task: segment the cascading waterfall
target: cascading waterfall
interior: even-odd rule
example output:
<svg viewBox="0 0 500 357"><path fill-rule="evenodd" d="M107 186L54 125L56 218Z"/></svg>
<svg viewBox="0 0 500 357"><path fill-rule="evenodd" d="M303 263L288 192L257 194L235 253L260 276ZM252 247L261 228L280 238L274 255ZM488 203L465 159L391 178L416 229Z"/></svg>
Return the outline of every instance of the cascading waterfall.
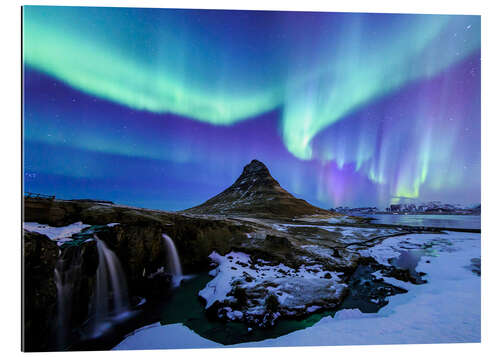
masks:
<svg viewBox="0 0 500 357"><path fill-rule="evenodd" d="M75 290L74 286L80 277L82 268L83 259L80 250L76 249L67 249L61 253L54 272L55 281L57 292L57 308L56 312L57 332L56 341L58 348L64 348L68 341L69 333L71 329L70 323L72 315L72 306Z"/></svg>
<svg viewBox="0 0 500 357"><path fill-rule="evenodd" d="M166 234L162 234L165 244L167 253L166 258L167 267L169 271L172 275L172 281L174 286L178 286L180 284L182 277L182 269L176 247L172 239Z"/></svg>
<svg viewBox="0 0 500 357"><path fill-rule="evenodd" d="M96 274L96 286L92 304L94 317L93 317L92 336L98 336L111 326L113 320L126 316L129 308L128 299L128 292L125 277L118 258L113 251L108 248L106 244L94 235L96 241L98 253L98 261L99 263Z"/></svg>
<svg viewBox="0 0 500 357"><path fill-rule="evenodd" d="M92 338L100 335L116 321L127 316L129 312L128 293L126 281L120 262L115 253L108 248L105 243L94 235L98 257L98 265L95 277L95 288L90 302L89 321L89 330L85 329ZM76 247L66 247L61 253L54 272L54 279L57 290L56 341L57 346L61 349L65 347L71 339L70 335L72 328L73 315L80 316L82 312L74 310L88 301L80 296L82 281L85 277L82 268L84 261L82 250L80 246Z"/></svg>

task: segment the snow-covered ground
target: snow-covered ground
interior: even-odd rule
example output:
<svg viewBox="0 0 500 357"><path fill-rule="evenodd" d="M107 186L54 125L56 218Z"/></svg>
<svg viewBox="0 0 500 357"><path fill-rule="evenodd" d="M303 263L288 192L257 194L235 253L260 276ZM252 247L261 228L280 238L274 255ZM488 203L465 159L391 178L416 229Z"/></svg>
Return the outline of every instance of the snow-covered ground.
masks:
<svg viewBox="0 0 500 357"><path fill-rule="evenodd" d="M90 225L84 224L81 222L77 222L66 226L60 227L53 227L45 224L41 224L36 222L24 222L23 226L26 230L42 234L57 242L58 245L62 245L65 241L71 241L70 237L74 234L81 232L85 228L90 227Z"/></svg>
<svg viewBox="0 0 500 357"><path fill-rule="evenodd" d="M177 349L200 348L220 348L225 346L204 338L198 335L193 331L179 323L161 326L159 322L154 324L143 327L135 331L112 349L115 350L140 350L163 349Z"/></svg>
<svg viewBox="0 0 500 357"><path fill-rule="evenodd" d="M334 224L357 223L356 219L348 216L342 216L326 218L321 218L312 216L310 217L300 218L300 221L313 222L323 222L333 224Z"/></svg>
<svg viewBox="0 0 500 357"><path fill-rule="evenodd" d="M443 253L461 249L457 246L464 241L475 236L479 238L479 234L451 232L448 234L411 234L389 238L386 239L372 247L360 250L354 246L352 249L356 249L359 254L366 257L373 257L379 264L389 265L389 260L400 256L402 250L417 249L425 245L429 246L427 254L431 255L435 254L432 251ZM480 255L478 251L477 258Z"/></svg>
<svg viewBox="0 0 500 357"><path fill-rule="evenodd" d="M359 234L365 236L380 232L390 231L383 228L383 230L375 228L369 228L347 227L334 226L316 225L292 224L274 224L272 228L282 231L286 231L290 228L311 228L322 229L331 232L337 232L348 235Z"/></svg>
<svg viewBox="0 0 500 357"><path fill-rule="evenodd" d="M365 314L357 310L344 310L337 313L334 318L326 317L313 326L273 339L247 343L232 346L244 347L343 345L426 343L481 342L480 278L469 269L471 259L480 257L480 234L450 232L449 234L411 235L390 239L370 251L380 262L386 262L389 257L397 256L397 250L410 244L434 241L435 252L430 256L423 257L415 270L426 273L427 284L419 285L407 284L384 277L377 271L375 275L383 278L390 283L396 283L409 289L408 293L389 297L389 303L376 314ZM157 324L137 331L126 338L114 349L152 349L175 348L218 347L223 346L203 338L181 324L161 326Z"/></svg>
<svg viewBox="0 0 500 357"><path fill-rule="evenodd" d="M273 229L286 232L290 229L299 228L310 228L319 229L340 234L337 240L345 244L354 243L375 237L391 235L401 232L397 229L364 228L326 225L316 225L294 224L276 224L271 225Z"/></svg>
<svg viewBox="0 0 500 357"><path fill-rule="evenodd" d="M335 272L324 271L320 265L302 266L295 270L283 264L271 266L262 261L252 262L249 255L239 252L232 252L222 256L214 252L210 256L211 260L217 264L216 268L209 273L215 277L198 294L205 299L207 309L217 301L229 303L236 302L236 298L230 295L236 287L243 289L254 298L244 313L240 311L234 311L227 307L224 311L227 318L234 320L250 320L257 316L263 316L266 312L266 298L272 294L276 296L280 306L291 312L300 310L304 310L315 302L335 298L339 298L347 286L339 282L339 278ZM324 278L326 273L330 275L328 279ZM278 312L274 318L278 318L280 313Z"/></svg>
<svg viewBox="0 0 500 357"><path fill-rule="evenodd" d="M447 235L410 235L401 240L403 244L407 240L420 242L433 240L437 243L435 256L422 258L416 270L425 272L428 283L421 285L413 285L388 278L383 278L389 283L393 283L409 289L409 293L389 297L389 303L376 314L364 314L357 311L344 311L334 317L326 317L313 326L275 339L243 344L247 346L294 346L384 344L421 343L481 342L480 319L481 314L480 301L480 278L468 269L471 259L480 257L480 234L454 233ZM386 242L379 252L381 260L387 259L388 246L395 246L396 238L391 238L392 242ZM444 244L448 240L452 245Z"/></svg>

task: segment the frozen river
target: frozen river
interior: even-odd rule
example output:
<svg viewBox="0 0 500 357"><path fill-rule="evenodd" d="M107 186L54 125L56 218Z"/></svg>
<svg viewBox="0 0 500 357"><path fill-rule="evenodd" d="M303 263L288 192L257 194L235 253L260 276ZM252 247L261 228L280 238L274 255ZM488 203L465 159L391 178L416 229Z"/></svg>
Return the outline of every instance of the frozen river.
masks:
<svg viewBox="0 0 500 357"><path fill-rule="evenodd" d="M373 214L371 215L363 215L363 217L367 217L374 218L373 223L406 225L413 226L438 227L448 228L469 229L481 229L481 215L439 215L407 214L409 215L401 214Z"/></svg>

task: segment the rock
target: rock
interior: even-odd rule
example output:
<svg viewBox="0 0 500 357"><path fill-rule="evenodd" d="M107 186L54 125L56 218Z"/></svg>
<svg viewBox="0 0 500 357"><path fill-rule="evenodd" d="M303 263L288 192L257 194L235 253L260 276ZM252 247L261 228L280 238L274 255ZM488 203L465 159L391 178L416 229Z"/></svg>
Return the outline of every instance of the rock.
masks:
<svg viewBox="0 0 500 357"><path fill-rule="evenodd" d="M141 282L141 289L136 289L142 291L143 295L150 299L163 299L169 295L172 291L172 275L165 272L162 272L154 274Z"/></svg>
<svg viewBox="0 0 500 357"><path fill-rule="evenodd" d="M157 277L152 280L148 278L167 266L166 258L167 258L165 243L162 237L163 230L161 225L155 222L148 223L122 224L113 227L104 232L98 232L99 238L106 242L109 248L115 252L121 263L126 276L130 294L150 297L151 296L158 296L160 292L166 292L160 283L161 277ZM163 278L170 282L170 278L163 274Z"/></svg>
<svg viewBox="0 0 500 357"><path fill-rule="evenodd" d="M248 297L245 290L239 287L236 287L233 292L233 294L237 301L238 307L243 307L247 306L248 302Z"/></svg>
<svg viewBox="0 0 500 357"><path fill-rule="evenodd" d="M292 248L292 244L286 237L282 237L269 235L265 237L265 243L269 248L274 249L287 250Z"/></svg>
<svg viewBox="0 0 500 357"><path fill-rule="evenodd" d="M174 241L181 259L183 270L188 273L192 273L209 270L210 260L208 257L214 250L223 256L228 253L235 247L241 246L248 239L245 233L249 232L249 228L245 226L232 224L225 221L179 215L171 220L174 222L169 226L165 226L164 230Z"/></svg>
<svg viewBox="0 0 500 357"><path fill-rule="evenodd" d="M278 300L276 296L274 294L270 294L267 298L265 302L266 309L271 312L277 312L279 308L280 305Z"/></svg>
<svg viewBox="0 0 500 357"><path fill-rule="evenodd" d="M95 241L88 241L78 245L63 245L61 255L59 259L57 267L61 275L71 282L72 286L71 290L72 294L71 299L71 305L68 309L66 318L67 324L65 328L70 329L78 327L88 319L91 300L95 292L95 281L99 258Z"/></svg>
<svg viewBox="0 0 500 357"><path fill-rule="evenodd" d="M23 257L24 301L23 317L24 327L24 338L23 349L26 351L42 351L47 350L49 343L50 333L53 327L54 317L56 312L57 296L57 291L54 279L54 271L59 253L59 249L56 243L52 241L47 237L40 234L24 231L23 238L23 247L24 253Z"/></svg>
<svg viewBox="0 0 500 357"><path fill-rule="evenodd" d="M471 263L469 267L472 272L479 276L481 276L481 259L479 258L472 258L471 261Z"/></svg>
<svg viewBox="0 0 500 357"><path fill-rule="evenodd" d="M67 225L81 220L81 211L82 205L76 202L74 203L63 201L42 199L36 198L25 198L24 203L24 217L25 221L35 222L48 224L55 227Z"/></svg>

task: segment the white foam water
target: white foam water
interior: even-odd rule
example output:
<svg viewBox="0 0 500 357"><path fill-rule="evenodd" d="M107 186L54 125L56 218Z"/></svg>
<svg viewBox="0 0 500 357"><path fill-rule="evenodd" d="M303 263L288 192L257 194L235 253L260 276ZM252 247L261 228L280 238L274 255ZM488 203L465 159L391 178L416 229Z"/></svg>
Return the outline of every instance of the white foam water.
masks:
<svg viewBox="0 0 500 357"><path fill-rule="evenodd" d="M180 261L175 244L171 238L166 234L162 234L165 243L167 255L166 256L166 264L169 271L172 275L172 282L174 286L178 286L183 278L182 269Z"/></svg>

